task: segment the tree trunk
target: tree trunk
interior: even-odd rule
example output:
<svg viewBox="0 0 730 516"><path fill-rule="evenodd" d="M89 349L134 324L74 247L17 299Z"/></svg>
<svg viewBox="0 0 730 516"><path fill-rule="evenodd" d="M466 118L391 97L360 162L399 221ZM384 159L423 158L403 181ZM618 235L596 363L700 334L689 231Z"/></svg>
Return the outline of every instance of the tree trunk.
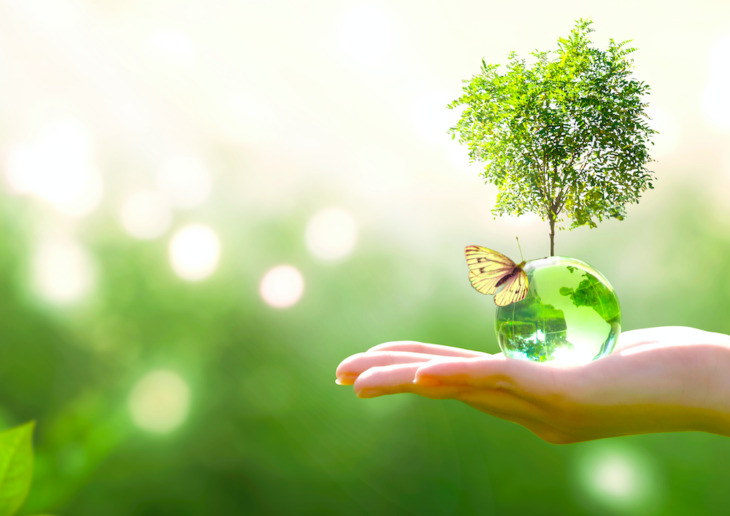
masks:
<svg viewBox="0 0 730 516"><path fill-rule="evenodd" d="M550 256L554 256L554 246L555 224L555 216L551 213L549 217L550 229Z"/></svg>

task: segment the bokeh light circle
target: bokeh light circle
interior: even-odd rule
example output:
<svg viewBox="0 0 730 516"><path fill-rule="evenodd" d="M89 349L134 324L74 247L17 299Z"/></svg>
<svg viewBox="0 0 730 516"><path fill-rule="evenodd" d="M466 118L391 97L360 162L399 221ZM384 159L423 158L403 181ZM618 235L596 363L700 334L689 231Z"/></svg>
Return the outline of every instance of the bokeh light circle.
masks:
<svg viewBox="0 0 730 516"><path fill-rule="evenodd" d="M665 496L663 483L659 470L646 452L639 448L618 442L600 442L587 445L577 452L577 459L574 478L579 489L577 493L584 506L607 510L611 513L626 515L635 515L656 514L663 504Z"/></svg>
<svg viewBox="0 0 730 516"><path fill-rule="evenodd" d="M269 305L275 308L286 308L294 305L299 301L304 291L304 280L300 272L294 267L287 265L282 265L273 268L266 273L263 278L260 285L260 293L264 301Z"/></svg>
<svg viewBox="0 0 730 516"><path fill-rule="evenodd" d="M305 237L308 249L315 256L324 260L338 260L350 254L354 249L357 239L357 228L354 218L347 212L338 208L329 208L316 213L310 220L307 226Z"/></svg>
<svg viewBox="0 0 730 516"><path fill-rule="evenodd" d="M64 304L76 302L88 294L92 287L94 276L94 269L92 260L86 250L80 245L72 240L62 239L57 239L42 243L38 248L33 259L32 270L34 287L37 293L46 300L58 304Z"/></svg>
<svg viewBox="0 0 730 516"><path fill-rule="evenodd" d="M198 281L206 278L212 274L217 267L220 256L220 242L215 232L207 226L197 224L184 227L176 232L170 242L169 253L172 267L178 276L189 281Z"/></svg>
<svg viewBox="0 0 730 516"><path fill-rule="evenodd" d="M61 213L70 217L81 217L93 211L102 200L103 188L101 176L93 162L92 140L90 132L79 122L69 119L56 119L46 124L36 139L15 149L9 154L5 168L6 179L11 191L17 194L29 194L48 202Z"/></svg>
<svg viewBox="0 0 730 516"><path fill-rule="evenodd" d="M139 428L155 433L167 433L173 430L183 423L188 414L190 401L190 389L184 380L175 372L164 370L156 370L149 373L137 382L130 395L128 405L132 419Z"/></svg>
<svg viewBox="0 0 730 516"><path fill-rule="evenodd" d="M166 198L157 192L151 191L140 191L128 197L123 204L120 216L123 227L133 237L144 240L151 240L162 236L168 229L172 220L172 214Z"/></svg>
<svg viewBox="0 0 730 516"><path fill-rule="evenodd" d="M166 160L162 165L157 174L157 186L161 193L166 196L169 201L176 209L190 209L198 206L205 202L210 194L212 182L209 170L203 161L193 156L175 156Z"/></svg>

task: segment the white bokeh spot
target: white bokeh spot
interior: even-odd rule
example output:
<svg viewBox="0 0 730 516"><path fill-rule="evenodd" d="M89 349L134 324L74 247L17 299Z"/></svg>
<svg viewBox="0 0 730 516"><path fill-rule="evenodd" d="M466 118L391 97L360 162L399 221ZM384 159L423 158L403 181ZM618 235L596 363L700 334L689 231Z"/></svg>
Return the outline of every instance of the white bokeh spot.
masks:
<svg viewBox="0 0 730 516"><path fill-rule="evenodd" d="M172 213L166 198L157 192L153 191L140 191L128 197L123 204L120 215L121 222L127 233L136 238L144 240L151 240L162 236L168 229L172 220Z"/></svg>
<svg viewBox="0 0 730 516"><path fill-rule="evenodd" d="M184 380L175 372L163 370L157 370L149 373L137 382L130 395L128 405L134 423L140 428L150 432L163 434L172 431L183 423L188 414L190 402L190 389Z"/></svg>
<svg viewBox="0 0 730 516"><path fill-rule="evenodd" d="M207 226L197 224L185 227L177 231L170 242L169 253L172 267L176 274L187 281L199 281L208 277L216 270L220 256L220 242L215 232Z"/></svg>
<svg viewBox="0 0 730 516"><path fill-rule="evenodd" d="M37 139L12 151L8 158L5 169L6 180L12 193L32 195L49 203L61 213L70 217L81 217L93 211L100 203L103 192L101 177L93 162L91 135L85 127L76 121L67 119L58 119L47 124L40 133Z"/></svg>
<svg viewBox="0 0 730 516"><path fill-rule="evenodd" d="M353 217L347 212L339 208L327 208L315 214L310 220L306 229L305 239L309 251L318 258L328 261L342 259L353 252L357 239L357 226Z"/></svg>
<svg viewBox="0 0 730 516"><path fill-rule="evenodd" d="M34 289L45 300L55 304L68 304L78 301L87 295L93 286L94 274L94 268L92 260L85 249L79 244L72 240L59 238L46 241L39 245L33 259L32 269Z"/></svg>
<svg viewBox="0 0 730 516"><path fill-rule="evenodd" d="M587 498L586 502L591 506L596 504L620 514L654 514L663 501L663 488L657 468L646 454L641 449L619 443L601 443L592 445L578 453L579 459L574 476L581 491Z"/></svg>
<svg viewBox="0 0 730 516"><path fill-rule="evenodd" d="M260 293L264 301L269 305L275 308L285 308L295 305L300 299L304 290L304 280L300 272L294 267L287 265L282 265L273 268L266 273L263 278L260 285Z"/></svg>
<svg viewBox="0 0 730 516"><path fill-rule="evenodd" d="M637 482L637 472L630 462L625 457L619 456L611 456L606 458L601 462L597 464L594 473L594 481L608 496L624 499L636 496Z"/></svg>

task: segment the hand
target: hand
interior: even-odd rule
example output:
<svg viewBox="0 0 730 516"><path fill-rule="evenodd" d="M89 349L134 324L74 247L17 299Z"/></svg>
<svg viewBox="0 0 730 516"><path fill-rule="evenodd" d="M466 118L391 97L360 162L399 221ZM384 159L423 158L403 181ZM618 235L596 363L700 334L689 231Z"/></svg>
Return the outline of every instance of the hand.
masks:
<svg viewBox="0 0 730 516"><path fill-rule="evenodd" d="M386 343L345 359L337 369L337 383L353 386L358 398L370 398L388 394L411 393L434 399L456 399L488 414L518 423L550 443L564 444L623 435L679 431L703 431L730 436L730 336L682 327L663 327L623 332L613 354L582 366L563 366L526 361L446 346L407 341Z"/></svg>

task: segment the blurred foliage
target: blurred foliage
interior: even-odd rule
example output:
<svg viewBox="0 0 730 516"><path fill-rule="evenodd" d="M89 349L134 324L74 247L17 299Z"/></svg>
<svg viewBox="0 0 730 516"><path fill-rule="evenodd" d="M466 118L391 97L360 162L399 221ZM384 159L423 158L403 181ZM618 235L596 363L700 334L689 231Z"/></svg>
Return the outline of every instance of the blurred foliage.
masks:
<svg viewBox="0 0 730 516"><path fill-rule="evenodd" d="M7 197L0 213L0 305L4 316L0 331L1 422L4 428L32 418L38 421L34 486L22 514L44 511L79 516L246 514L420 514L616 514L610 505L600 505L577 486L575 460L595 443L558 447L544 443L519 426L480 414L457 402L437 402L405 396L360 401L334 382L334 369L341 359L383 341L413 339L497 352L492 326L493 306L471 291L460 261L441 265L437 257L417 264L417 249L378 246L367 233L355 254L343 263L322 264L306 255L301 236L307 209L285 217L247 221L238 227L220 224L225 253L216 274L201 283L185 283L170 272L164 241L133 242L102 212L78 231L94 254L98 269L95 293L78 305L62 308L44 305L28 290L26 269L32 246L25 229L32 214L26 202ZM670 434L617 439L652 458L661 474L655 482L663 491L650 514L725 514L730 440L706 434ZM727 268L715 267L691 277L658 282L648 289L623 281L617 284L631 328L660 324L681 324L730 333L724 307L730 302L730 275ZM693 198L684 191L672 200L652 245L669 273L693 269L698 258L730 255L730 237L708 229L701 197ZM127 398L137 379L156 367L175 370L189 383L193 398L187 422L168 435L152 435L134 427L127 411ZM297 264L308 282L302 302L286 310L272 310L257 297L258 282L266 267L284 261ZM688 298L686 293L701 284L702 298ZM588 240L579 256L590 255L592 244ZM641 250L631 252L641 271Z"/></svg>
<svg viewBox="0 0 730 516"><path fill-rule="evenodd" d="M334 383L335 366L345 357L384 341L411 339L495 352L494 303L470 288L463 262L463 245L479 242L507 251L518 231L526 256L544 256L545 229L522 219L490 220L494 192L450 154L444 103L458 93L458 79L481 57L493 63L511 48L527 53L529 41L554 41L555 26L568 31L575 5L469 2L456 5L399 2L349 6L339 1L313 8L304 2L110 2L17 0L0 6L0 432L35 419L33 482L29 495L17 515L97 516L284 515L477 515L726 514L730 440L706 434L650 435L560 447L544 443L519 426L480 414L461 404L401 396L361 401ZM620 296L625 329L676 323L730 334L729 213L718 164L727 139L704 126L696 112L704 75L727 70L723 61L706 67L705 59L726 18L725 5L691 7L657 17L656 10L614 3L590 6L596 19L642 38L637 59L666 118L656 142L671 159L657 165L663 187L634 206L625 221L605 220L599 233L580 228L561 237L561 253L593 264L608 277ZM138 241L123 231L119 213L129 195L160 187L155 176L166 159L183 151L201 159L211 171L211 198L193 209L173 211L172 225L158 240ZM34 291L33 269L40 240L67 236L88 252L94 264L93 287L83 300L63 306L46 301ZM174 371L191 390L188 417L172 432L158 435L138 428L130 410L130 395L150 371ZM189 223L209 224L221 240L221 258L214 275L195 284L174 275L167 252L172 232ZM308 219L321 208L335 205L353 214L359 229L356 252L342 262L322 263L309 255L303 239ZM264 273L282 263L297 267L307 283L300 303L280 311L267 306L257 293ZM607 503L612 487L595 482L606 454L645 479L646 501ZM99 179L97 204L78 219L58 210L64 194ZM35 163L34 192L12 181L11 161L30 150ZM78 139L61 131L49 146L45 131L59 120L81 129ZM485 32L483 20L520 19L520 25L494 22Z"/></svg>

